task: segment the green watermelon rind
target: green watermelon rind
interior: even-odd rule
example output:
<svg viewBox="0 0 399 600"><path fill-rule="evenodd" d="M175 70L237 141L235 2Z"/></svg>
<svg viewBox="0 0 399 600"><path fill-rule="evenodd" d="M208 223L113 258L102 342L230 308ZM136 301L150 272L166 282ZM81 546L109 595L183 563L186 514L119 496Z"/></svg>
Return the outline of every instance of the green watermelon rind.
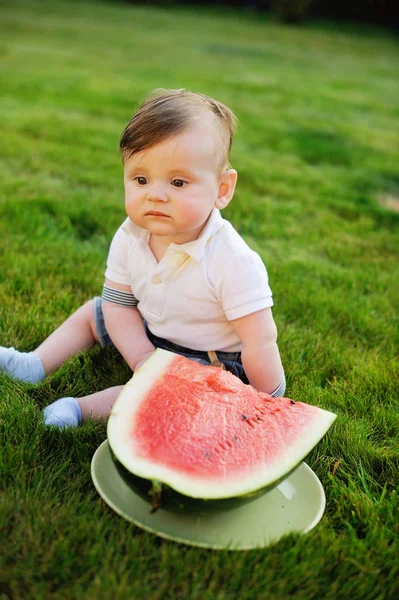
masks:
<svg viewBox="0 0 399 600"><path fill-rule="evenodd" d="M206 516L210 514L236 509L256 500L275 487L284 480L302 464L302 460L290 472L285 474L279 479L261 488L246 494L230 497L223 497L215 499L199 498L195 498L181 493L162 482L162 489L159 501L159 506L155 505L153 494L153 481L135 475L126 469L116 457L111 448L111 453L112 459L119 474L129 488L152 506L154 512L159 508L164 509L177 514L187 514L201 516Z"/></svg>
<svg viewBox="0 0 399 600"><path fill-rule="evenodd" d="M110 447L117 460L119 473L127 481L132 482L131 476L150 481L158 481L182 496L183 500L187 498L200 500L208 505L211 500L220 500L227 501L237 497L241 499L239 503L246 498L259 497L261 490L267 491L284 479L297 467L324 436L336 418L335 414L315 407L314 419L309 425L306 436L299 439L272 467L263 465L255 472L248 470L240 475L227 480L193 476L177 472L171 468L155 463L151 460L134 454L134 442L131 438L131 429L135 414L146 395L162 376L167 368L177 355L158 348L125 386L113 407L108 423L107 433ZM180 503L179 497L176 505Z"/></svg>

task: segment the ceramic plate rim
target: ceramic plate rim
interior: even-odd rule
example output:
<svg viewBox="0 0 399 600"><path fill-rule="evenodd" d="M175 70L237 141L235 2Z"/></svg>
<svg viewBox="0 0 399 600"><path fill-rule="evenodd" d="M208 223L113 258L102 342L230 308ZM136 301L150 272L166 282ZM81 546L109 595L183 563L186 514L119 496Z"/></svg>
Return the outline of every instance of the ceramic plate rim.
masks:
<svg viewBox="0 0 399 600"><path fill-rule="evenodd" d="M161 538L191 546L217 550L244 551L248 550L265 548L274 543L277 543L283 536L264 545L258 546L252 545L236 547L230 547L226 545L211 544L198 541L181 538L150 527L137 520L122 509L112 500L107 495L104 491L97 477L96 470L96 465L102 460L109 445L106 438L96 450L91 461L91 477L96 490L104 502L119 516L132 523L137 527ZM306 463L302 462L300 466L305 468L313 478L320 494L320 506L312 521L302 531L294 533L306 534L312 530L319 522L324 514L326 503L326 499L324 489L318 477ZM124 481L120 476L115 467L115 473L122 482Z"/></svg>

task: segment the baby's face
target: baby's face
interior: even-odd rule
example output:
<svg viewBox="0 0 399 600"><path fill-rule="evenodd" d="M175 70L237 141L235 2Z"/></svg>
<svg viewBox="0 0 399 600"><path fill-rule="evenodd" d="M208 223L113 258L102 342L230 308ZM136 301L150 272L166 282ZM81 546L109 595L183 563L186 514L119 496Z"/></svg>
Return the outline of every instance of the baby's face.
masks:
<svg viewBox="0 0 399 600"><path fill-rule="evenodd" d="M138 226L148 231L154 236L164 237L166 241L180 244L197 239L218 199L219 175L217 169L216 136L206 124L197 122L180 134L153 146L140 153L134 155L127 160L124 167L125 207L129 218Z"/></svg>

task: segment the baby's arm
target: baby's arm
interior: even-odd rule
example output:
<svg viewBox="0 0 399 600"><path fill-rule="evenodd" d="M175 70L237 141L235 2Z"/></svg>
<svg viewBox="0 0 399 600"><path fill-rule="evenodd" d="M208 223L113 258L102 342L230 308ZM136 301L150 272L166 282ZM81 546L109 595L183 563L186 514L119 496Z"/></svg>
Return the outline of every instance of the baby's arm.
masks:
<svg viewBox="0 0 399 600"><path fill-rule="evenodd" d="M246 374L251 385L259 391L262 391L270 394L277 389L284 377L284 373L277 344L277 329L272 314L271 308L267 308L231 321L230 322L242 344L242 363Z"/></svg>
<svg viewBox="0 0 399 600"><path fill-rule="evenodd" d="M133 372L139 366L154 352L155 348L148 338L146 334L142 318L137 308L130 306L124 306L103 300L103 311L106 328L111 339ZM117 283L106 279L105 285L111 288L124 292L131 293L130 286Z"/></svg>

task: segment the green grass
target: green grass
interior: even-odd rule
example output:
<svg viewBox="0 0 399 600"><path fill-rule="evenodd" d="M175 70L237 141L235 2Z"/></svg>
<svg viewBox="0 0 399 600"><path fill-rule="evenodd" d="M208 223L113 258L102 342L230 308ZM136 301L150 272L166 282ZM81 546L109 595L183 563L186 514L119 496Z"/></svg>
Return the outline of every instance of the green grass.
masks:
<svg viewBox="0 0 399 600"><path fill-rule="evenodd" d="M134 527L114 514L97 495L90 478L90 458L107 435L104 422L89 422L77 430L61 432L46 429L41 422L41 408L59 396L84 394L126 381L130 374L116 353L97 349L73 358L41 385L23 385L0 376L0 599L110 599L128 598L225 600L328 599L391 600L399 596L398 470L399 466L399 372L397 358L399 335L399 214L384 204L399 205L399 128L398 41L378 29L312 23L305 27L283 27L262 16L231 11L186 8L166 9L122 3L35 2L6 0L1 3L0 216L0 344L31 350L78 306L101 290L109 241L124 216L121 164L118 152L119 136L135 107L155 87L183 87L215 96L232 107L241 122L231 161L240 173L236 198L224 213L266 262L275 298L274 314L279 330L279 346L288 377L288 396L335 411L339 416L330 433L306 459L323 483L327 498L326 514L316 529L306 536L289 536L271 548L240 553L206 551L163 541Z"/></svg>

